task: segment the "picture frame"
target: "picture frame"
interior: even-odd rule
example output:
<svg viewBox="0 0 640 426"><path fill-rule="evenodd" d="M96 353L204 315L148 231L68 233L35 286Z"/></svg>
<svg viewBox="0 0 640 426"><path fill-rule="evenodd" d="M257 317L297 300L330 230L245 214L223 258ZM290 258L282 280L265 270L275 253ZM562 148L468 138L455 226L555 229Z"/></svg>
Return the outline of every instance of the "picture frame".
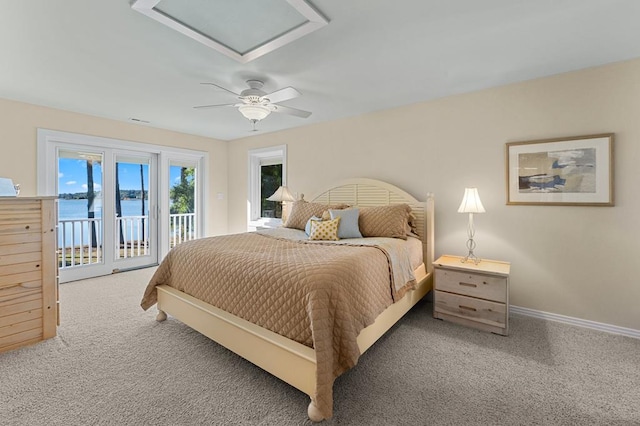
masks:
<svg viewBox="0 0 640 426"><path fill-rule="evenodd" d="M506 143L507 205L551 205L574 206L614 206L614 133L591 135Z"/></svg>

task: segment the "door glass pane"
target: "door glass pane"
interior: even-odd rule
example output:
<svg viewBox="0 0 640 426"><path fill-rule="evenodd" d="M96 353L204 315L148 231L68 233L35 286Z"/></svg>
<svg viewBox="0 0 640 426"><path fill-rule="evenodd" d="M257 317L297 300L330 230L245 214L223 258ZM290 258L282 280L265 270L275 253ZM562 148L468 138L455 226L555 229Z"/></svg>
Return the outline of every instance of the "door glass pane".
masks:
<svg viewBox="0 0 640 426"><path fill-rule="evenodd" d="M118 157L116 161L115 180L116 245L115 258L120 259L149 255L149 160L142 159Z"/></svg>
<svg viewBox="0 0 640 426"><path fill-rule="evenodd" d="M63 269L103 262L102 242L103 238L102 193L103 158L101 153L60 150L58 154L58 185L59 207L58 246L60 250L59 259L59 267Z"/></svg>
<svg viewBox="0 0 640 426"><path fill-rule="evenodd" d="M170 230L169 234L170 242L170 249L181 242L195 239L197 235L196 228L196 215L195 211L196 201L196 168L193 164L174 161L170 161L170 182L169 186L170 190L169 198L170 218Z"/></svg>
<svg viewBox="0 0 640 426"><path fill-rule="evenodd" d="M275 193L278 188L282 185L282 164L273 164L269 165L261 165L261 208L260 217L267 218L282 218L282 206L281 202L269 201L266 199Z"/></svg>

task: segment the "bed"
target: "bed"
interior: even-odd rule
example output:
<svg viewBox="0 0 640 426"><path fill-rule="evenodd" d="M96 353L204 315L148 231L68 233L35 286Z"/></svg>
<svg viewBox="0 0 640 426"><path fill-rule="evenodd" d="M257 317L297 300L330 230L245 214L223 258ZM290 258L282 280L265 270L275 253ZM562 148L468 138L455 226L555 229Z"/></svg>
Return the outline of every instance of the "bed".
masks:
<svg viewBox="0 0 640 426"><path fill-rule="evenodd" d="M290 236L299 231L285 229L210 238L174 248L161 264L146 290L142 303L144 310L158 302L158 321L164 321L168 314L310 396L307 412L310 419L317 422L331 417L333 403L332 388L334 379L354 365L359 357L421 299L432 287L433 239L433 198L430 194L425 202L421 202L395 186L373 179L350 179L327 187L310 200L315 204L358 207L361 212L374 210L379 206L408 206L418 247L422 249L422 262L411 260L412 280L403 275L400 267L380 266L382 262L398 262L391 254L395 244L403 251L402 240L387 238L379 241L339 240L339 250L331 243L320 241L316 243ZM270 301L269 305L303 304L309 318L292 316L288 322L263 314L252 297L262 292L255 284L267 276L283 290ZM198 282L207 280L213 263L217 265L215 274L219 276L233 275L232 291L245 291L248 306L237 308L238 296L231 302L219 302L211 292L227 292L222 286L214 291ZM369 281L377 281L382 274L387 281L386 295L378 297L380 290L363 290ZM240 255L244 266L227 266L225 259ZM318 276L332 283L345 279L335 290L326 290L327 282L317 282ZM274 332L273 322L284 323L287 330L281 334ZM342 308L343 303L330 292L343 293L350 305ZM282 259L275 261L265 256L266 252L281 253ZM281 297L303 291L300 303L293 296ZM215 261L206 260L212 251L216 253ZM284 279L272 272L282 269ZM250 254L246 247L261 247ZM318 269L332 264L330 271Z"/></svg>

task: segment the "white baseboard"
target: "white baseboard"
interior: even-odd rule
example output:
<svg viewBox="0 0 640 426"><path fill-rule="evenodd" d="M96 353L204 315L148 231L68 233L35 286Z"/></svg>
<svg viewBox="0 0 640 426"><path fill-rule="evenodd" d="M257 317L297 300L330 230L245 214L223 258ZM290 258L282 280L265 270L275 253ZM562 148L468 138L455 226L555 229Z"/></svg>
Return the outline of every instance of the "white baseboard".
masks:
<svg viewBox="0 0 640 426"><path fill-rule="evenodd" d="M510 313L519 314L563 323L587 328L625 336L640 339L640 330L638 330L587 320L561 315L522 307L510 305Z"/></svg>

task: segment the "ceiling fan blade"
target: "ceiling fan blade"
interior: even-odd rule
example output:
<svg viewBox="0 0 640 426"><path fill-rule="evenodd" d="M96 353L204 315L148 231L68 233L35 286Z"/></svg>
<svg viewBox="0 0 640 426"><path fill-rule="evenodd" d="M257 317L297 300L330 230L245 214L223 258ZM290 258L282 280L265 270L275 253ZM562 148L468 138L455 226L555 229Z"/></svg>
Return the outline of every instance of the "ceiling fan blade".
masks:
<svg viewBox="0 0 640 426"><path fill-rule="evenodd" d="M302 118L307 118L312 114L311 112L298 109L280 105L271 105L275 108L273 111L287 114L295 116Z"/></svg>
<svg viewBox="0 0 640 426"><path fill-rule="evenodd" d="M235 107L238 105L236 104L218 104L214 105L209 105L195 106L192 108L197 109L202 109L218 107Z"/></svg>
<svg viewBox="0 0 640 426"><path fill-rule="evenodd" d="M230 93L238 97L240 97L240 94L234 92L228 89L213 83L208 83L204 82L206 83L201 83L199 84L206 85L211 85L221 89Z"/></svg>
<svg viewBox="0 0 640 426"><path fill-rule="evenodd" d="M288 87L281 89L271 93L263 96L263 98L269 99L271 103L276 103L281 102L301 96L301 93L293 87Z"/></svg>

